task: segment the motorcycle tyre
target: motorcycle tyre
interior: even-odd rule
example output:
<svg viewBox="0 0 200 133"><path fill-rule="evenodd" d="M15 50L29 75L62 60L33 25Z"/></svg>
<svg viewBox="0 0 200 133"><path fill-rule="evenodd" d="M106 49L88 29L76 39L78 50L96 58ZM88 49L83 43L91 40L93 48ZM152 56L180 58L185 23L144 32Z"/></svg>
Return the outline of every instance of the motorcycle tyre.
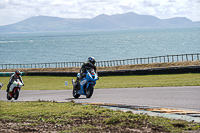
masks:
<svg viewBox="0 0 200 133"><path fill-rule="evenodd" d="M86 97L89 98L92 96L94 88L92 84L90 84L88 88L86 88L85 94L86 92Z"/></svg>
<svg viewBox="0 0 200 133"><path fill-rule="evenodd" d="M19 96L19 89L16 89L15 93L14 94L14 99L17 100Z"/></svg>
<svg viewBox="0 0 200 133"><path fill-rule="evenodd" d="M11 98L9 92L7 92L7 99L10 100L12 99L12 96Z"/></svg>
<svg viewBox="0 0 200 133"><path fill-rule="evenodd" d="M80 94L77 94L77 92L76 88L73 88L73 97L77 99L78 98L80 97Z"/></svg>

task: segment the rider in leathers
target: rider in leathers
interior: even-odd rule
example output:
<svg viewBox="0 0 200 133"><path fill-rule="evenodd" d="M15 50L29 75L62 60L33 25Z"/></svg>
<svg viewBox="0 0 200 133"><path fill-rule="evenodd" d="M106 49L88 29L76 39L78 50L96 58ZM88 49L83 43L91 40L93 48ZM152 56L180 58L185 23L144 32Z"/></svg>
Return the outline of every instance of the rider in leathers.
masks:
<svg viewBox="0 0 200 133"><path fill-rule="evenodd" d="M11 75L11 77L7 86L7 90L6 91L7 93L10 87L13 83L15 80L19 79L22 84L24 85L22 78L20 75L20 71L18 70L17 69L13 75Z"/></svg>
<svg viewBox="0 0 200 133"><path fill-rule="evenodd" d="M85 76L87 76L83 74L88 72L85 71L88 69L92 69L90 68L94 69L94 70L96 74L96 68L95 63L96 61L94 57L89 57L87 62L83 63L83 64L80 70L80 74L77 78L75 84L76 86L78 84L81 79Z"/></svg>

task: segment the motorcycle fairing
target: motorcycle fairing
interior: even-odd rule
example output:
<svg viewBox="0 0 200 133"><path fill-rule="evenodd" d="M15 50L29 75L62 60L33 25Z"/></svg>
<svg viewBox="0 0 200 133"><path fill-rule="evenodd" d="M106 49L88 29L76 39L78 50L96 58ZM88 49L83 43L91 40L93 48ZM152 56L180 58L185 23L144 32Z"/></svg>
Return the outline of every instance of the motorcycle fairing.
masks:
<svg viewBox="0 0 200 133"><path fill-rule="evenodd" d="M94 87L96 83L96 81L98 77L97 75L89 72L85 73L83 73L87 76L83 78L80 83L80 89L77 93L77 94L86 95L85 92L84 87L86 84L86 88L88 88L91 83ZM78 74L77 75L78 77Z"/></svg>

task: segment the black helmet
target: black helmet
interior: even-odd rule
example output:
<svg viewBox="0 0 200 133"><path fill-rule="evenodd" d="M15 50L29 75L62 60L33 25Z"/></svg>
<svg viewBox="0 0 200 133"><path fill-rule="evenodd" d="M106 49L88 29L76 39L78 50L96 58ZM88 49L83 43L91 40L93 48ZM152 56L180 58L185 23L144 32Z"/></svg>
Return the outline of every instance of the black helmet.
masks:
<svg viewBox="0 0 200 133"><path fill-rule="evenodd" d="M16 70L15 73L18 77L20 75L20 71L18 70Z"/></svg>
<svg viewBox="0 0 200 133"><path fill-rule="evenodd" d="M89 57L88 60L88 62L93 64L94 65L96 61L94 57Z"/></svg>

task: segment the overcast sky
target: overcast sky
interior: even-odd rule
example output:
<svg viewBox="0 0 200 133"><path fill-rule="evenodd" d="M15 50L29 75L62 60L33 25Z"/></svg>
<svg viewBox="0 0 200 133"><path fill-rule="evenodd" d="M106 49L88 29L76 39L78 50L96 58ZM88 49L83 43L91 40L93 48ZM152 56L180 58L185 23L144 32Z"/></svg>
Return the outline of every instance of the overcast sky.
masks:
<svg viewBox="0 0 200 133"><path fill-rule="evenodd" d="M101 14L113 15L114 14L121 14L129 12L134 12L138 14L145 15L152 15L157 17L161 19L165 19L175 17L186 17L194 21L200 21L200 0L0 0L0 25L6 25L18 22L27 18L40 15L51 16L65 18L92 18Z"/></svg>

